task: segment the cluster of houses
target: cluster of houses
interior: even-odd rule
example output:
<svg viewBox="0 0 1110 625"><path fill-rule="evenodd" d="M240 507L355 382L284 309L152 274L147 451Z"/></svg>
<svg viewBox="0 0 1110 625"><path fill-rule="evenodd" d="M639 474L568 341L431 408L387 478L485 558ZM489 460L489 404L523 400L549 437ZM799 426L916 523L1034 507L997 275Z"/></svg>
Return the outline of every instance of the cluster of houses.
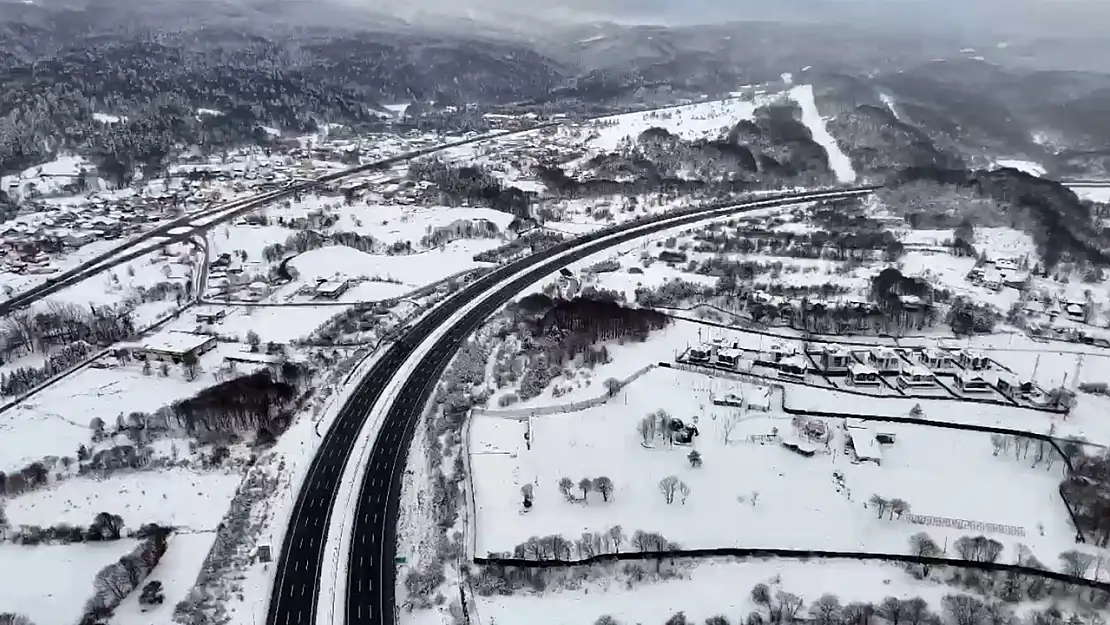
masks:
<svg viewBox="0 0 1110 625"><path fill-rule="evenodd" d="M953 378L954 388L964 394L991 393L996 391L1010 398L1034 401L1042 394L1033 382L1019 379L1011 373L997 367L993 360L979 352L970 349L950 350L931 347L922 349L902 350L881 346L852 349L833 343L825 343L811 350L802 350L790 343L775 340L767 350L759 354L717 340L688 349L683 359L692 364L710 365L717 368L749 371L754 364L775 369L778 377L786 381L805 382L809 375L843 378L848 385L862 388L886 386L895 386L904 391L919 391L940 388L939 375Z"/></svg>
<svg viewBox="0 0 1110 625"><path fill-rule="evenodd" d="M988 261L972 269L966 277L970 282L995 291L999 291L1005 287L1021 290L1025 288L1030 278L1029 272L1020 268L1019 262L1013 259L999 259L992 261Z"/></svg>
<svg viewBox="0 0 1110 625"><path fill-rule="evenodd" d="M54 256L102 240L114 239L140 232L148 228L150 223L180 214L185 206L176 195L159 193L150 195L114 198L92 197L79 207L56 208L48 211L34 202L25 203L20 215L0 225L0 272L35 274L54 272L51 262Z"/></svg>

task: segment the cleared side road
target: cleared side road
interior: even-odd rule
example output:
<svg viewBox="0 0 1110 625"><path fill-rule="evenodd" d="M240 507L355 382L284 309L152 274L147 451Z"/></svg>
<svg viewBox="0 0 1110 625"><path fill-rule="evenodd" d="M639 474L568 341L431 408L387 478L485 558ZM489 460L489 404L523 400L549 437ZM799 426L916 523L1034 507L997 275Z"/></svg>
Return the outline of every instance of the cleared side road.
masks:
<svg viewBox="0 0 1110 625"><path fill-rule="evenodd" d="M333 513L346 514L346 510L335 511L344 469L358 448L373 445L358 491L344 583L326 585L345 589L345 620L348 625L392 622L394 615L396 519L407 452L424 404L461 342L491 313L528 286L569 263L631 239L716 216L809 201L847 197L871 193L876 186L840 190L787 193L746 202L714 205L678 211L600 231L518 260L479 279L431 311L390 348L358 384L323 439L298 494L282 546L267 618L269 625L315 625L320 601L332 602L332 597L320 597L321 578L336 573L324 565L328 530ZM375 441L361 440L360 433L393 378L404 367L408 373L393 404L387 410ZM329 620L340 623L339 613Z"/></svg>

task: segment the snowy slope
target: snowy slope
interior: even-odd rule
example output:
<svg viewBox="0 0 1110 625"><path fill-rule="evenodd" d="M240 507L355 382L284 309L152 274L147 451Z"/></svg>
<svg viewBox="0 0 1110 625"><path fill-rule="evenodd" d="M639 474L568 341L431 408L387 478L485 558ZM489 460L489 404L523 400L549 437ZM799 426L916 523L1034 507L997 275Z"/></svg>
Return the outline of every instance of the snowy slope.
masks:
<svg viewBox="0 0 1110 625"><path fill-rule="evenodd" d="M841 183L852 183L857 179L857 175L852 166L850 159L843 151L829 132L817 108L814 98L812 85L801 85L792 88L788 93L802 109L803 123L809 128L814 140L824 148L828 154L830 166Z"/></svg>

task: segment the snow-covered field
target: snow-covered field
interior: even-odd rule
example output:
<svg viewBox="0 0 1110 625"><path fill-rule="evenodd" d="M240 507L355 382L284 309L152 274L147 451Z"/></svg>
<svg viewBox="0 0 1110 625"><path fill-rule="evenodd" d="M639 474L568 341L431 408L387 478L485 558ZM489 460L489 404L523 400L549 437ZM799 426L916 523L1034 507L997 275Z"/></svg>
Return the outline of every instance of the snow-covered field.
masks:
<svg viewBox="0 0 1110 625"><path fill-rule="evenodd" d="M124 539L118 541L85 543L70 545L43 545L28 547L0 543L0 560L4 583L0 585L0 605L4 611L25 615L37 624L66 625L79 622L83 613L84 602L93 594L93 578L100 569L116 561L135 547L136 541Z"/></svg>
<svg viewBox="0 0 1110 625"><path fill-rule="evenodd" d="M132 593L116 609L110 621L111 625L148 625L159 622L170 623L176 603L186 599L198 572L215 538L215 531L206 531L191 533L176 533L169 538L166 552L145 582L158 581L162 583L165 600L161 605L145 606L139 604L140 592Z"/></svg>
<svg viewBox="0 0 1110 625"><path fill-rule="evenodd" d="M530 537L557 534L571 537L620 525L629 533L637 529L656 532L686 548L769 547L905 553L910 536L924 528L939 544L959 538L965 532L917 525L879 517L864 505L873 494L905 499L915 513L1024 527L1025 536L992 535L1012 549L1019 542L1027 544L1046 562L1074 544L1065 509L1056 491L1063 465L1034 469L1007 456L994 457L988 435L930 427L881 424L876 428L896 435L896 443L884 447L882 465L851 463L835 421L826 422L833 435L828 451L807 459L774 443L749 443L748 436L793 435L792 419L778 411L737 415L737 410L712 405L710 377L659 368L643 376L606 405L584 411L520 420L478 415L472 426L470 450L477 509L477 554L509 551ZM636 424L657 409L698 426L700 433L692 446L643 446ZM607 476L616 484L609 502L592 492L587 501L567 501L558 490L559 479ZM666 504L657 484L671 474L690 485L687 501ZM534 484L536 505L526 514L520 508L520 487L526 483ZM701 454L705 465L694 469L685 457L693 447ZM726 421L738 421L725 444ZM844 490L833 480L834 471L843 474ZM733 383L728 387L747 392L754 390ZM525 433L530 431L531 449L525 447ZM1020 480L1022 490L1009 488ZM936 489L937 479L948 486Z"/></svg>
<svg viewBox="0 0 1110 625"><path fill-rule="evenodd" d="M685 573L685 578L629 585L620 580L589 582L574 590L560 590L509 596L475 597L477 617L484 623L516 623L525 614L530 625L579 625L593 622L606 613L620 623L661 623L677 612L684 612L690 623L702 623L711 616L724 615L733 623L743 622L748 613L758 608L750 599L750 589L757 584L766 583L771 590L792 593L804 599L803 610L825 593L837 595L843 604L855 601L871 603L888 596L904 599L922 597L934 609L939 609L941 598L950 589L934 583L914 580L901 568L883 564L816 560L804 562L718 559L699 563Z"/></svg>
<svg viewBox="0 0 1110 625"><path fill-rule="evenodd" d="M98 513L108 511L121 516L127 528L136 529L144 524L153 523L179 528L184 531L213 531L220 522L232 496L241 479L240 475L223 471L198 471L187 469L166 469L153 471L120 472L102 480L91 477L67 479L48 488L32 491L11 500L6 507L12 524L48 526L63 523L80 526L89 524ZM181 458L187 457L188 443L179 442Z"/></svg>
<svg viewBox="0 0 1110 625"><path fill-rule="evenodd" d="M117 416L138 412L152 413L174 401L188 397L213 384L213 379L208 372L219 368L223 356L241 348L230 344L221 346L200 358L202 373L193 381L184 380L180 367L169 367L169 375L163 377L156 366L150 375L143 375L141 365L134 362L106 369L86 368L0 414L0 460L5 469L17 468L47 456L75 456L78 446L89 442L91 421L96 417L113 424Z"/></svg>
<svg viewBox="0 0 1110 625"><path fill-rule="evenodd" d="M1110 185L1103 187L1074 187L1072 188L1077 194L1081 198L1104 203L1110 202Z"/></svg>

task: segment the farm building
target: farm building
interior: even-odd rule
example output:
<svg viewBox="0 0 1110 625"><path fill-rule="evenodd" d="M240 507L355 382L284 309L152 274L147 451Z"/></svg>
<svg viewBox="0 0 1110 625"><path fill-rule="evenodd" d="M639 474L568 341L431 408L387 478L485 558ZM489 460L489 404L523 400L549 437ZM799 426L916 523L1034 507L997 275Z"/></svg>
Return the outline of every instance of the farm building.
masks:
<svg viewBox="0 0 1110 625"><path fill-rule="evenodd" d="M844 426L846 444L855 454L858 461L870 461L880 465L882 461L881 445L873 429L860 422L849 420Z"/></svg>
<svg viewBox="0 0 1110 625"><path fill-rule="evenodd" d="M349 286L349 281L345 279L340 279L332 281L322 281L317 284L315 288L315 296L328 299L336 299L346 292Z"/></svg>
<svg viewBox="0 0 1110 625"><path fill-rule="evenodd" d="M178 363L182 362L189 357L198 357L212 350L217 344L216 337L188 332L174 331L169 331L155 335L142 342L140 346L133 350L135 357L139 359Z"/></svg>

